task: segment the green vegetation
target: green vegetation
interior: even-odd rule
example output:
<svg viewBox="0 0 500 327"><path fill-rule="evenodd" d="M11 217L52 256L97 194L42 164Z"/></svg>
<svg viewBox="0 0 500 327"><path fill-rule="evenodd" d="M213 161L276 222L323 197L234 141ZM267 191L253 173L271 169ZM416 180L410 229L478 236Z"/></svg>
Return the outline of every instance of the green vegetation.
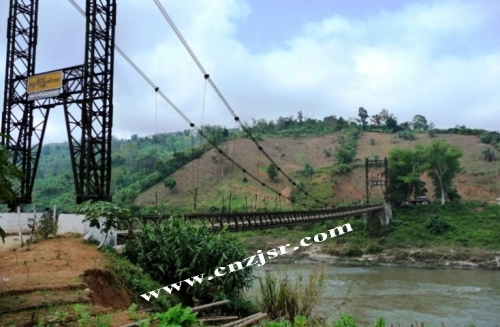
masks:
<svg viewBox="0 0 500 327"><path fill-rule="evenodd" d="M169 188L170 190L174 190L173 189L177 184L175 179L171 178L166 178L164 182L165 187Z"/></svg>
<svg viewBox="0 0 500 327"><path fill-rule="evenodd" d="M245 256L244 248L235 234L223 232L215 234L208 228L198 223L187 221L181 218L172 217L159 224L150 222L140 225L142 232L126 243L124 253L129 260L149 273L152 278L164 286L197 276L203 277L214 276L214 269L243 260ZM228 310L234 312L247 312L251 310L250 303L242 298L242 293L252 285L252 269L249 267L244 269L237 269L225 278L203 279L202 283L194 282L194 286L184 287L174 294L186 305L191 305L209 303L227 298L231 300Z"/></svg>
<svg viewBox="0 0 500 327"><path fill-rule="evenodd" d="M389 195L389 202L399 204L409 201L412 198L426 193L425 184L421 179L421 175L426 171L429 175L434 183L436 197L440 198L444 206L447 197L452 200L458 197L456 190L452 188L453 179L456 175L460 168L459 158L463 155L459 148L441 140L433 140L429 146L424 146L417 144L414 149L405 149L393 148L389 155L389 187L388 191Z"/></svg>
<svg viewBox="0 0 500 327"><path fill-rule="evenodd" d="M19 182L23 176L23 174L16 166L11 163L11 157L9 153L5 147L0 143L0 203L12 201L15 197L14 188L17 182ZM1 237L4 244L6 235L5 231L0 227L0 239ZM0 138L6 138L6 136L0 133Z"/></svg>
<svg viewBox="0 0 500 327"><path fill-rule="evenodd" d="M321 297L325 284L325 277L324 272L322 269L320 272L311 274L308 281L303 281L303 277L300 275L293 281L285 274L281 279L267 270L264 278L259 278L261 295L258 300L258 304L262 312L266 312L269 318L273 320L277 319L283 316L288 315L290 321L294 321L299 316L310 317L313 309L318 303Z"/></svg>
<svg viewBox="0 0 500 327"><path fill-rule="evenodd" d="M273 164L272 163L268 165L266 170L267 174L272 181L273 181L277 178L278 174L278 172L277 167Z"/></svg>
<svg viewBox="0 0 500 327"><path fill-rule="evenodd" d="M459 126L448 129L438 129L423 116L417 113L410 122L398 123L398 118L385 109L371 116L366 108L360 107L357 112L360 119L347 121L343 117L330 116L319 119L305 117L302 111L295 116L279 117L275 120L255 119L245 125L255 138L261 140L267 137L290 137L297 138L309 136L322 136L335 133L339 134L336 150L325 148L319 149L327 157L334 156L337 162L330 170L335 174L347 174L355 168L353 164L356 153L358 135L360 131L367 132L394 133L393 137L411 140L427 132L432 137L438 133L453 133L467 135L476 135L484 142L492 145L491 149L500 146L499 133ZM136 213L149 213L152 208L133 205L134 200L143 192L160 181L172 190L176 187L173 182L172 174L191 161L197 159L211 147L200 134L196 135L192 130L174 132L142 137L133 134L129 139L112 139L112 172L111 191L114 202ZM59 212L68 212L75 199L73 176L67 143L43 145L42 151L33 193L34 201L39 207L51 206L57 204ZM241 129L230 129L220 126L205 125L202 129L202 133L215 144L222 145L228 140L249 137ZM274 149L281 152L281 159L286 158L281 142L273 141ZM494 151L483 154L486 160L494 160ZM278 174L271 167L269 178L274 181ZM308 185L308 180L302 180L310 193L314 192L312 185ZM452 195L454 190L445 188L445 196ZM187 206L182 208L172 208L172 212L185 211ZM317 171L308 175L317 177ZM206 208L210 207L217 204L206 204ZM33 209L29 206L24 211ZM192 201L182 201L187 204ZM175 184L180 185L178 179Z"/></svg>
<svg viewBox="0 0 500 327"><path fill-rule="evenodd" d="M193 326L200 325L196 319L197 313L191 313L191 308L182 308L181 305L176 305L167 311L163 313L157 313L153 315L149 318L149 323L153 322L153 320L158 319L160 327L189 327Z"/></svg>
<svg viewBox="0 0 500 327"><path fill-rule="evenodd" d="M500 206L469 202L442 206L437 204L421 206L393 207L393 218L388 226L381 226L377 236L375 237L369 235L362 220L358 218L338 220L335 225L341 225L347 222L351 224L353 231L345 235L335 243L331 242L322 244L323 251L333 255L344 257L357 256L364 254L376 254L386 250L395 250L418 248L438 248L448 251L446 255L450 255L449 249L453 248L456 256L472 254L475 248L486 250L500 250ZM252 231L237 233L247 246L248 250L257 250L254 240L259 239L259 243L266 242L279 244L279 240L289 242L298 241L303 237L315 235L328 229L332 225L325 222L319 222L292 227L285 227L269 229L256 232Z"/></svg>
<svg viewBox="0 0 500 327"><path fill-rule="evenodd" d="M118 227L124 229L131 230L132 226L132 215L128 209L124 209L116 204L104 201L96 201L89 200L77 206L76 206L74 210L77 214L86 216L85 217L84 221L88 221L90 227L95 227L99 229L101 224L100 219L104 218L103 227L100 233L106 234L106 236L99 245L98 248L102 247L106 240L108 234L111 229L119 229Z"/></svg>
<svg viewBox="0 0 500 327"><path fill-rule="evenodd" d="M100 250L103 251L107 258L107 262L106 269L119 276L127 288L133 292L133 303L144 303L144 301L139 294L143 294L155 289L158 289L164 286L157 281L153 280L149 274L143 269L134 264L124 256L116 253L115 249L108 247L104 247ZM161 309L166 310L180 301L176 298L165 293L157 298L151 298L148 304L158 307Z"/></svg>

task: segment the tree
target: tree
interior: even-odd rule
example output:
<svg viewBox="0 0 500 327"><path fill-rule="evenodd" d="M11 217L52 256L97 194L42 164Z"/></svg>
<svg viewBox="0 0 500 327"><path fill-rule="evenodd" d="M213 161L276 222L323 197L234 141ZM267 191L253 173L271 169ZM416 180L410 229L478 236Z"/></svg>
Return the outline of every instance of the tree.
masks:
<svg viewBox="0 0 500 327"><path fill-rule="evenodd" d="M274 164L270 163L267 169L267 173L270 179L274 181L277 176L278 176L278 172L277 168Z"/></svg>
<svg viewBox="0 0 500 327"><path fill-rule="evenodd" d="M428 130L427 131L430 137L433 138L435 135L435 127L434 123L430 123L428 127Z"/></svg>
<svg viewBox="0 0 500 327"><path fill-rule="evenodd" d="M0 143L0 201L5 201L9 202L14 200L16 195L14 189L14 183L22 178L23 174L15 165L11 163L11 158L10 154L6 148ZM0 137L4 137L6 138L8 137L0 133Z"/></svg>
<svg viewBox="0 0 500 327"><path fill-rule="evenodd" d="M493 161L495 158L495 154L491 147L490 149L489 147L482 150L482 154L485 156L485 160L489 162Z"/></svg>
<svg viewBox="0 0 500 327"><path fill-rule="evenodd" d="M388 116L385 121L386 126L392 134L393 133L398 131L398 124L397 117L392 114Z"/></svg>
<svg viewBox="0 0 500 327"><path fill-rule="evenodd" d="M117 205L106 201L96 201L88 200L77 206L74 210L76 214L85 216L82 222L88 221L90 227L95 227L99 229L101 228L101 223L100 219L104 219L103 226L101 233L106 235L98 246L98 249L103 246L112 228L118 229L119 225L123 228L132 231L132 215L128 209L124 209ZM83 239L88 240L92 234L91 230Z"/></svg>
<svg viewBox="0 0 500 327"><path fill-rule="evenodd" d="M451 145L445 141L439 140L433 140L431 144L426 149L426 157L429 164L429 175L433 181L435 188L435 193L440 194L441 200L441 204L444 205L446 201L446 192L451 189L452 182L460 167L459 157L460 159L462 156L462 152L459 147Z"/></svg>
<svg viewBox="0 0 500 327"><path fill-rule="evenodd" d="M300 125L302 124L304 120L304 116L302 111L300 110L299 109L297 116L297 121L299 124Z"/></svg>
<svg viewBox="0 0 500 327"><path fill-rule="evenodd" d="M412 123L407 121L408 122L404 122L400 124L400 129L403 130L410 130L412 125Z"/></svg>
<svg viewBox="0 0 500 327"><path fill-rule="evenodd" d="M413 129L418 130L427 130L428 126L426 118L422 115L416 115L413 117L412 124Z"/></svg>
<svg viewBox="0 0 500 327"><path fill-rule="evenodd" d="M367 119L369 116L367 112L367 110L362 107L360 107L358 111L358 115L360 118L356 120L361 123L362 127L362 130L364 130L366 125L367 125Z"/></svg>
<svg viewBox="0 0 500 327"><path fill-rule="evenodd" d="M173 189L176 185L176 180L172 178L166 178L164 182L165 187L169 188L172 192Z"/></svg>
<svg viewBox="0 0 500 327"><path fill-rule="evenodd" d="M376 114L372 116L371 115L370 121L371 119L372 124L378 127L379 126L381 126L382 122L382 116L380 114Z"/></svg>
<svg viewBox="0 0 500 327"><path fill-rule="evenodd" d="M387 109L382 109L379 114L381 117L381 123L384 124L385 124L388 117L389 117L389 113Z"/></svg>
<svg viewBox="0 0 500 327"><path fill-rule="evenodd" d="M415 197L426 193L425 184L420 178L421 176L429 166L425 157L425 150L421 145L417 144L415 149L405 149L393 148L389 154L388 163L389 165L388 170L389 188L388 186L389 201L392 203L396 203L400 204L410 200L412 196Z"/></svg>

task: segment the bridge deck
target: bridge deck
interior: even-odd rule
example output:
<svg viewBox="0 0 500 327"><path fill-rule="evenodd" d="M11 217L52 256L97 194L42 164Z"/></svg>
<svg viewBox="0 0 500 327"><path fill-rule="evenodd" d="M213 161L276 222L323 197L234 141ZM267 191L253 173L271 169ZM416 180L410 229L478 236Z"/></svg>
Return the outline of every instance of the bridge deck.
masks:
<svg viewBox="0 0 500 327"><path fill-rule="evenodd" d="M305 211L277 212L234 213L230 214L217 213L213 214L191 214L183 216L187 219L196 219L210 224L213 230L217 232L225 228L229 231L240 231L262 229L311 222L334 219L366 213L384 210L384 204L374 204L370 205L364 205L330 209L325 210ZM168 218L154 215L142 216L142 219L149 220L160 221Z"/></svg>

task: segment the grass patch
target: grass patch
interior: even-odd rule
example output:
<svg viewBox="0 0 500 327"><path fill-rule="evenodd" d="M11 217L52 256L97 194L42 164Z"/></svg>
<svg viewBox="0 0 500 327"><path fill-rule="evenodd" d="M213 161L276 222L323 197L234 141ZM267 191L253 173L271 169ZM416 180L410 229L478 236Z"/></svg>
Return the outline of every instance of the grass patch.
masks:
<svg viewBox="0 0 500 327"><path fill-rule="evenodd" d="M321 244L323 252L338 256L359 256L363 254L378 254L385 250L436 247L440 247L448 249L473 248L480 250L500 250L500 206L474 202L469 203L440 205L414 206L398 208L393 208L393 218L388 226L382 226L377 236L373 237L368 235L362 219L356 218L350 218L312 223L254 231L241 232L237 234L243 241L253 249L257 250L257 244L270 244L283 245L289 243L293 246L298 245L301 239L307 236L312 237L318 233L324 232L336 226L340 226L348 222L352 225L353 231L334 239L329 239ZM257 237L260 242L254 242Z"/></svg>

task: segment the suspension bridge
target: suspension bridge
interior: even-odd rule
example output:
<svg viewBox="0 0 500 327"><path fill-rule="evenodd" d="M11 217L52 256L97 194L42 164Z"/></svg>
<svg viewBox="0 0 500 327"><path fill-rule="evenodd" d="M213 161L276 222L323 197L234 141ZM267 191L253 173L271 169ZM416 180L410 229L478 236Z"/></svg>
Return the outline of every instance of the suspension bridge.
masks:
<svg viewBox="0 0 500 327"><path fill-rule="evenodd" d="M257 184L291 203L296 203L311 210L240 213L204 213L186 214L187 218L203 219L216 231L225 228L234 231L266 228L339 218L377 212L386 218L390 217L390 208L384 203L370 204L370 194L373 187L380 186L387 190L387 160L365 160L366 182L366 193L365 204L333 209L326 201L317 198L289 176L266 151L235 112L202 65L162 5L159 0L153 0L161 13L199 69L205 84L213 89L237 124L254 144L256 148L299 193L312 204L302 203L280 192L251 172L206 135L201 127L195 125L126 54L115 42L115 34L117 11L116 0L86 0L85 11L73 0L68 0L86 19L84 64L41 73L37 73L35 69L38 28L38 0L10 0L7 34L7 49L4 100L1 127L1 141L11 155L13 164L25 173L15 190L16 198L7 204L12 211L18 207L32 202L32 193L50 109L59 106L63 106L75 187L77 205L86 201L112 201L111 190L111 146L113 119L113 93L114 55L117 51L137 73L149 84L156 94L165 100L185 121L191 130L204 138L216 151ZM368 181L368 169L374 165L385 168L384 179ZM35 123L34 112L41 116L41 122ZM193 212L197 212L195 191ZM155 215L144 219L158 219Z"/></svg>

